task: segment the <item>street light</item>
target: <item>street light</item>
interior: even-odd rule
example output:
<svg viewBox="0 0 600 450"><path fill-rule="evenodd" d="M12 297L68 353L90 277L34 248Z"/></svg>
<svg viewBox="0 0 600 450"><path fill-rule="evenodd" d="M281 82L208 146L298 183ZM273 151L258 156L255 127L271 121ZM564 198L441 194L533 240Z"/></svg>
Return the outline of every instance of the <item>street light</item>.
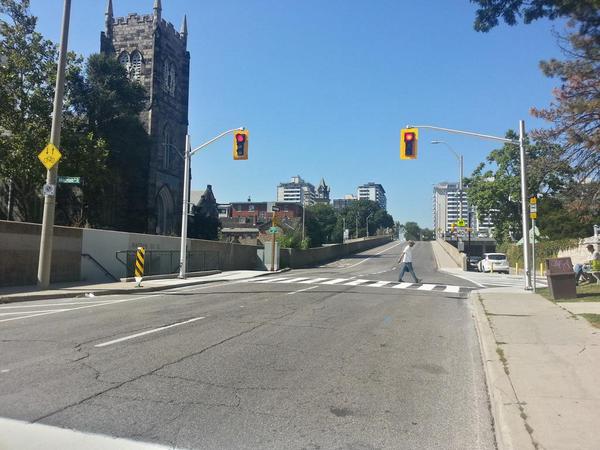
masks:
<svg viewBox="0 0 600 450"><path fill-rule="evenodd" d="M182 218L182 225L180 249L180 267L179 278L186 279L187 252L187 232L188 220L189 198L190 173L191 161L191 157L200 150L226 135L238 131L244 131L245 127L239 127L224 132L204 143L192 150L190 140L190 135L186 133L184 156L184 178L183 195Z"/></svg>
<svg viewBox="0 0 600 450"><path fill-rule="evenodd" d="M369 237L369 230L368 225L369 219L373 214L373 212L372 212L367 216L366 221L366 237Z"/></svg>
<svg viewBox="0 0 600 450"><path fill-rule="evenodd" d="M463 178L464 170L463 159L463 155L456 152L448 143L444 141L435 140L430 142L433 144L444 144L453 154L458 160L459 164L459 219L463 219Z"/></svg>

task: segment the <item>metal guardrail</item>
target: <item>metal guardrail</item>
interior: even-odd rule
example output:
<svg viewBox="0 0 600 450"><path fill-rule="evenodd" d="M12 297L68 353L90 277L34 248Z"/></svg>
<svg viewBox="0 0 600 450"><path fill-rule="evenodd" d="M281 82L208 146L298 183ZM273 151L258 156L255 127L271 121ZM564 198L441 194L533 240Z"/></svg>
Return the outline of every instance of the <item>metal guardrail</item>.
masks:
<svg viewBox="0 0 600 450"><path fill-rule="evenodd" d="M144 276L178 273L180 266L180 250L147 250L145 253ZM187 251L187 268L189 272L212 270L221 270L221 265L220 256L218 251ZM126 276L130 277L134 276L134 271L136 254L136 250L125 250L121 251L117 251L115 255L116 259L124 265L126 269Z"/></svg>

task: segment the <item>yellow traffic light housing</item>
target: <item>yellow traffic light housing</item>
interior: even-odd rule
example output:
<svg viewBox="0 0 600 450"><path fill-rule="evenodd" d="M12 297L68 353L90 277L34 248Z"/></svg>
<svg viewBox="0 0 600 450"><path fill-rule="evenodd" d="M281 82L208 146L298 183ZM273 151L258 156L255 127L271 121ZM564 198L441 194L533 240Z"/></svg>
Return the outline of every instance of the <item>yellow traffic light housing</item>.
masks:
<svg viewBox="0 0 600 450"><path fill-rule="evenodd" d="M249 134L248 130L243 130L234 132L233 155L234 160L248 160L248 148Z"/></svg>
<svg viewBox="0 0 600 450"><path fill-rule="evenodd" d="M400 159L417 159L418 137L418 128L409 128L401 130L400 155Z"/></svg>

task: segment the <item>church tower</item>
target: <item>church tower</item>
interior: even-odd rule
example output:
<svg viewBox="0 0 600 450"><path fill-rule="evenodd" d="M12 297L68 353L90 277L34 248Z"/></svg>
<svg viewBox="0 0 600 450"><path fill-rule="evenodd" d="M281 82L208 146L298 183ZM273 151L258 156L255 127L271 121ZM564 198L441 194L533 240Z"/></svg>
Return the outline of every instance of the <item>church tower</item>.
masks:
<svg viewBox="0 0 600 450"><path fill-rule="evenodd" d="M113 17L113 0L108 0L105 12L105 29L101 34L101 52L115 56L126 69L131 79L145 86L148 96L147 109L141 114L141 120L152 140L149 157L148 190L148 232L167 235L179 233L182 198L184 163L183 158L188 121L188 107L190 55L187 49L187 20L184 16L180 31L176 31L173 25L162 18L162 0L154 0L153 13L145 15L130 14L126 17Z"/></svg>

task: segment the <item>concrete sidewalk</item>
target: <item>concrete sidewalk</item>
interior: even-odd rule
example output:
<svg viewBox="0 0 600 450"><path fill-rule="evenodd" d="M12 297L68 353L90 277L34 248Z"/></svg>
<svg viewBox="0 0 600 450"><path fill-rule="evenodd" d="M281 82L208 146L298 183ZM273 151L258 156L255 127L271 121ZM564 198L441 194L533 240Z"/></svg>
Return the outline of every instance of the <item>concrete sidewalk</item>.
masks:
<svg viewBox="0 0 600 450"><path fill-rule="evenodd" d="M136 287L136 281L126 281L97 284L65 283L52 285L48 290L39 290L36 286L14 287L0 289L0 303L5 303L22 301L77 297L92 297L106 295L139 293L159 291L179 287L223 281L231 281L247 279L285 271L285 269L275 272L244 270L223 272L215 271L191 274L187 279L180 279L175 277L158 279L143 280L140 287Z"/></svg>
<svg viewBox="0 0 600 450"><path fill-rule="evenodd" d="M558 304L549 301L539 295L512 288L498 288L475 291L471 294L487 378L499 449L600 449L598 431L600 424L600 331L582 318L574 315Z"/></svg>

